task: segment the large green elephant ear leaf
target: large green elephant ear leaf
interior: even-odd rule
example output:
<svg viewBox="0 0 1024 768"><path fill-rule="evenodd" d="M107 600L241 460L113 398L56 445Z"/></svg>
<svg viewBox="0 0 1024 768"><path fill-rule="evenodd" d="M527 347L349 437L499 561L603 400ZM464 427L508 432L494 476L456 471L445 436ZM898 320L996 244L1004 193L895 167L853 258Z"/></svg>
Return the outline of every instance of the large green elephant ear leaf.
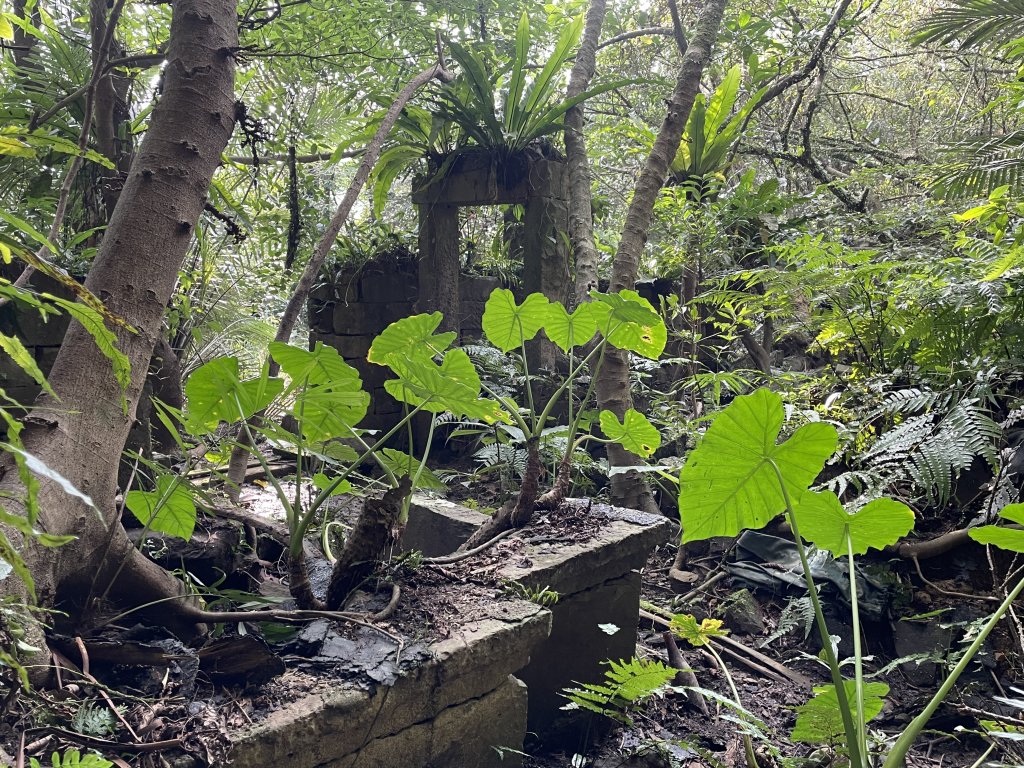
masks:
<svg viewBox="0 0 1024 768"><path fill-rule="evenodd" d="M835 493L827 491L818 493L812 492L805 493L796 504L794 509L801 537L838 557L847 554L847 532L853 553L858 555L865 554L869 548L882 549L895 543L910 532L914 525L914 513L907 505L892 499L882 498L873 500L853 514L847 513Z"/></svg>
<svg viewBox="0 0 1024 768"><path fill-rule="evenodd" d="M600 426L605 435L612 440L619 443L628 451L644 458L648 458L660 447L660 434L644 415L631 408L625 414L624 418L621 423L612 411L604 410L600 413Z"/></svg>
<svg viewBox="0 0 1024 768"><path fill-rule="evenodd" d="M734 536L746 529L759 529L787 508L780 480L780 475L790 500L795 504L806 491L837 447L837 432L830 424L812 423L802 426L784 443L776 444L784 417L782 402L778 395L766 389L759 389L753 393L738 397L718 415L697 448L690 452L680 475L679 504L684 543L719 536Z"/></svg>
<svg viewBox="0 0 1024 768"><path fill-rule="evenodd" d="M290 410L299 422L303 436L309 441L315 443L338 437L351 437L353 428L364 418L369 406L370 396L362 390L362 384L358 371L343 360L335 349L319 342L309 351L274 341L270 346L270 352L297 389Z"/></svg>
<svg viewBox="0 0 1024 768"><path fill-rule="evenodd" d="M648 301L632 290L623 290L613 294L602 294L595 291L590 294L596 301L608 308L604 317L599 319L599 329L612 346L629 351L650 359L658 359L664 350L667 339L667 331L663 319Z"/></svg>
<svg viewBox="0 0 1024 768"><path fill-rule="evenodd" d="M308 442L317 443L339 437L351 437L353 430L366 415L370 402L370 396L362 390L358 378L349 386L337 386L324 385L317 387L309 387L297 394L291 412L300 422L302 434Z"/></svg>
<svg viewBox="0 0 1024 768"><path fill-rule="evenodd" d="M1024 553L1024 530L993 525L987 525L970 530L969 534L971 538L980 543L993 545L1009 551ZM1016 503L1005 506L999 513L1000 517L1012 523L1024 526L1024 504Z"/></svg>
<svg viewBox="0 0 1024 768"><path fill-rule="evenodd" d="M394 370L401 367L403 362L412 358L431 357L448 349L456 338L456 334L452 332L437 334L435 332L442 322L443 316L439 311L428 314L419 314L401 319L391 324L379 335L373 341L367 356L369 362L390 367Z"/></svg>
<svg viewBox="0 0 1024 768"><path fill-rule="evenodd" d="M317 386L321 385L350 387L353 380L361 387L358 371L343 360L337 350L320 342L316 343L312 351L279 342L272 342L269 346L270 354L293 383L300 386Z"/></svg>
<svg viewBox="0 0 1024 768"><path fill-rule="evenodd" d="M428 358L409 360L398 373L398 378L386 381L383 386L397 401L420 407L431 413L450 412L458 416L484 420L490 423L509 420L508 414L501 410L496 402L480 397L481 383L477 372L466 352L461 349L453 349L446 353L440 365Z"/></svg>
<svg viewBox="0 0 1024 768"><path fill-rule="evenodd" d="M196 506L191 494L180 478L169 475L162 475L157 479L155 491L132 490L125 495L125 504L135 517L151 531L171 535L188 541L193 533L197 516Z"/></svg>
<svg viewBox="0 0 1024 768"><path fill-rule="evenodd" d="M284 383L282 379L268 377L266 365L260 377L244 381L240 380L238 359L234 357L221 357L202 365L192 373L185 386L185 393L188 403L186 425L193 434L204 434L212 431L222 422L232 423L248 418L267 407L283 391Z"/></svg>
<svg viewBox="0 0 1024 768"><path fill-rule="evenodd" d="M599 302L586 302L580 305L570 314L560 302L553 302L548 305L546 318L543 326L546 336L564 352L568 353L574 347L585 345L593 338L598 329L598 324L609 312L608 306Z"/></svg>
<svg viewBox="0 0 1024 768"><path fill-rule="evenodd" d="M517 304L511 291L501 288L494 290L485 305L482 321L482 328L487 339L503 352L508 352L521 346L524 342L534 338L544 324L548 316L549 301L543 294L533 293L526 297L521 305Z"/></svg>

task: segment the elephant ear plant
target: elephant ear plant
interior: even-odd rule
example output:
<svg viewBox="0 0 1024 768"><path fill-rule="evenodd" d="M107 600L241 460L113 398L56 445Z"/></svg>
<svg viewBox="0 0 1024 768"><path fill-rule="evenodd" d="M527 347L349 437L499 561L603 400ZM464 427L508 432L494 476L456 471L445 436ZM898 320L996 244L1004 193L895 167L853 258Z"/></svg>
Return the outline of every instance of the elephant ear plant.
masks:
<svg viewBox="0 0 1024 768"><path fill-rule="evenodd" d="M870 754L867 738L867 722L881 711L886 685L864 681L854 558L872 548L880 549L893 544L912 530L915 517L908 506L888 498L875 499L856 511L848 512L834 493L808 490L837 447L837 433L830 424L806 423L783 442L777 442L785 418L781 398L765 389L737 398L717 416L698 447L690 453L680 475L679 504L684 543L719 536L735 536L744 530L761 528L778 515L785 514L794 536L832 683L815 689L815 698L800 708L793 738L804 741L833 741L840 736L852 768L867 768L880 762L883 768L902 767L911 746L1016 597L1024 590L1024 578L1012 589L975 638L925 708L899 736L884 758ZM804 540L848 561L854 654L854 680L844 680L811 573ZM990 525L971 531L974 540L1024 553L1024 532ZM1024 504L1006 506L1001 515L1011 522L1024 523Z"/></svg>
<svg viewBox="0 0 1024 768"><path fill-rule="evenodd" d="M349 595L372 571L384 550L406 524L410 492L429 472L424 465L434 431L432 421L425 451L420 458L389 448L376 448L367 443L365 432L357 427L371 403L357 371L342 360L335 350L318 343L311 352L277 342L270 344L270 354L280 366L284 378L270 377L266 365L258 377L241 380L236 357L217 358L196 370L185 385L189 408L183 422L193 435L206 436L223 422L240 425L295 453L297 483L293 497L273 475L263 454L255 452L286 514L289 533L290 590L300 608L339 610ZM455 334L435 334L442 319L441 313L415 315L394 323L375 339L368 357L373 362L390 368L395 377L384 385L391 395L408 406L402 419L374 444L382 447L420 412L446 412L487 421L507 418L495 402L480 398L480 380L465 351L450 348ZM378 463L389 489L381 499L370 498L334 563L325 605L313 593L306 573L304 538L331 495L355 492L350 478L368 459ZM307 504L301 494L304 476L309 476L318 492ZM274 421L282 415L289 415L294 428L291 432ZM267 415L257 427L250 424L250 417L266 409Z"/></svg>
<svg viewBox="0 0 1024 768"><path fill-rule="evenodd" d="M572 453L583 441L618 442L644 458L656 451L660 439L657 430L639 413L630 409L620 421L610 410L600 413L600 424L608 439L588 435L578 436L583 412L594 393L594 383L609 345L651 359L659 358L664 349L667 333L663 320L650 304L631 289L612 294L591 293L592 301L581 304L571 314L560 302L550 302L543 294L533 293L518 304L510 290L496 289L486 303L482 323L486 339L504 353L517 355L526 373L522 405L483 386L525 437L527 459L520 493L480 527L463 547L466 551L509 529L527 524L535 508L553 509L563 500L568 489ZM545 404L537 403L525 346L543 330L548 339L563 351L567 359L567 373ZM540 442L543 431L551 426L553 408L566 395L568 419L566 450L560 462L554 486L541 496L539 485L541 472ZM590 375L590 384L578 403L573 401L573 383L586 370Z"/></svg>
<svg viewBox="0 0 1024 768"><path fill-rule="evenodd" d="M383 384L387 392L406 407L403 417L385 434L368 443L368 434L358 426L371 404L357 371L342 360L335 350L318 343L311 351L275 342L269 348L283 375L272 377L266 365L257 377L242 379L236 357L217 358L196 369L185 386L188 408L181 420L191 434L202 441L224 424L242 424L251 443L257 434L295 454L296 489L291 495L273 474L264 455L255 453L286 514L288 533L289 589L301 609L340 610L352 591L369 576L389 544L394 542L407 522L411 490L432 476L426 466L438 413L484 422L516 424L527 437L530 457L519 498L487 524L480 540L487 540L504 528L526 524L538 498L540 467L538 442L555 404L584 369L599 367L608 344L656 359L665 346L665 325L649 303L630 290L611 295L594 294L594 300L571 313L539 294L529 295L520 306L508 291L498 290L489 298L484 318L485 334L501 351L518 353L526 366L525 344L542 330L569 355L569 373L551 398L538 412L528 375L525 407L487 390L466 351L451 347L455 333L436 333L443 319L440 313L412 315L389 325L372 343L366 360L388 368L393 376ZM332 495L356 492L352 480L366 461L376 462L388 489L381 499L370 498L335 561L324 604L314 593L307 575L304 540ZM188 535L194 523L195 505L180 503L185 490L178 481L149 494L143 516L151 530L168 530L163 521L174 517L176 535ZM644 456L657 448L657 431L638 413L629 412L621 422L609 413L600 415L608 439L625 443ZM422 412L432 416L422 455L401 452L386 445ZM559 503L568 484L568 466L582 410L592 393L592 385L575 412L570 405L570 441L555 490L544 496L551 507ZM302 499L303 478L308 478L318 491L310 501ZM574 351L590 343L596 333L599 338L579 360ZM289 430L277 422L288 415ZM324 535L325 554L332 556Z"/></svg>

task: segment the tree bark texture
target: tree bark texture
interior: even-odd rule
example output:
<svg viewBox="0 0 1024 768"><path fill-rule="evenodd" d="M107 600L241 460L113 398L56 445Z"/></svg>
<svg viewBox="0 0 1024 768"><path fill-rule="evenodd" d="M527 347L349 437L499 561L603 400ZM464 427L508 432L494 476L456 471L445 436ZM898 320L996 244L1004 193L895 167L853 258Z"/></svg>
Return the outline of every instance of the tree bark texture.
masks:
<svg viewBox="0 0 1024 768"><path fill-rule="evenodd" d="M652 221L654 204L667 176L670 164L679 148L686 123L698 91L702 72L710 58L724 11L726 0L707 0L699 15L693 35L683 56L673 92L668 102L667 113L636 184L613 265L610 291L634 288L637 277L639 261L646 243ZM600 408L611 410L621 419L632 404L629 375L629 353L609 348L597 379L596 394ZM617 504L644 509L653 507L653 499L642 477L638 473L614 474L611 479L612 498ZM630 466L639 464L640 460L617 444L609 444L607 452L609 464L613 466Z"/></svg>
<svg viewBox="0 0 1024 768"><path fill-rule="evenodd" d="M584 122L584 108L582 104L573 107L566 113L564 135L569 183L569 234L575 260L575 304L589 300L589 292L598 288L598 253L594 240L592 212L592 181L583 130ZM606 0L591 0L580 45L571 72L566 94L567 99L581 95L589 86L596 70L596 51L606 13Z"/></svg>
<svg viewBox="0 0 1024 768"><path fill-rule="evenodd" d="M35 578L41 603L80 613L87 595L106 594L132 605L183 593L182 584L134 549L118 519L114 501L119 457L133 420L163 318L214 174L235 123L233 54L237 47L236 3L225 0L175 0L163 91L85 284L109 309L132 326L115 328L119 346L131 365L130 383L123 391L92 337L78 322L71 325L51 372L50 382L60 399L40 397L23 434L26 449L62 475L93 500L103 517L44 479L39 492L40 528L53 534L76 534L77 540L55 551L27 543L23 553ZM157 607L166 624L174 625L175 601ZM2 488L17 495L23 492L9 472Z"/></svg>

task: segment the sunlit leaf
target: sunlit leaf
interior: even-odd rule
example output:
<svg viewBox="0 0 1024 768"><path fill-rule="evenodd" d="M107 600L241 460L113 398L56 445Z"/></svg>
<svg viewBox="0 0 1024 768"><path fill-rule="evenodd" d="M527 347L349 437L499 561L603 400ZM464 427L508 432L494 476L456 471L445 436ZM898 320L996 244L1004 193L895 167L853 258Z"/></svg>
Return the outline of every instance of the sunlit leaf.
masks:
<svg viewBox="0 0 1024 768"><path fill-rule="evenodd" d="M367 356L369 362L392 367L400 366L403 361L412 358L431 357L448 349L457 336L454 332L434 334L444 318L439 311L428 314L419 314L404 318L391 324L379 335L373 341Z"/></svg>
<svg viewBox="0 0 1024 768"><path fill-rule="evenodd" d="M1024 553L1024 530L993 525L987 525L969 530L969 536L980 544L993 545L1011 551ZM998 515L1002 518L1017 525L1024 525L1024 504L1017 503L1004 506Z"/></svg>
<svg viewBox="0 0 1024 768"><path fill-rule="evenodd" d="M359 372L343 360L337 350L320 342L316 342L313 351L278 342L270 342L269 352L287 376L298 386L310 386L342 384L347 388L353 379L359 387Z"/></svg>
<svg viewBox="0 0 1024 768"><path fill-rule="evenodd" d="M887 498L875 499L853 514L847 513L836 495L831 490L819 493L809 492L802 495L794 510L802 537L836 556L847 554L846 538L848 529L853 554L865 554L869 548L882 549L895 543L910 532L914 525L914 513L906 504Z"/></svg>
<svg viewBox="0 0 1024 768"><path fill-rule="evenodd" d="M644 415L631 408L626 412L622 423L610 410L603 410L600 414L600 425L602 430L607 437L619 443L628 451L644 458L649 458L660 446L661 438L660 434Z"/></svg>
<svg viewBox="0 0 1024 768"><path fill-rule="evenodd" d="M818 744L833 744L843 738L844 728L840 713L838 696L835 685L814 686L814 697L798 708L796 725L791 734L791 739L795 742ZM864 715L866 721L870 721L880 713L884 705L884 697L889 693L889 686L881 682L865 682L864 687ZM845 680L844 684L846 696L851 711L856 709L856 688L854 680Z"/></svg>
<svg viewBox="0 0 1024 768"><path fill-rule="evenodd" d="M838 445L835 427L822 423L804 424L784 443L776 444L784 417L781 398L767 389L760 389L749 395L739 396L718 415L696 449L691 451L680 474L679 503L684 543L719 536L734 536L744 530L761 528L786 508L780 477L791 500L796 503L815 479Z"/></svg>
<svg viewBox="0 0 1024 768"><path fill-rule="evenodd" d="M488 340L504 353L520 347L525 342L535 337L547 319L549 301L543 294L535 293L528 295L521 305L517 303L513 294L510 290L500 288L494 290L486 303L482 320L482 328Z"/></svg>
<svg viewBox="0 0 1024 768"><path fill-rule="evenodd" d="M713 638L728 635L729 631L723 628L723 621L718 619L705 618L698 623L695 617L689 614L677 614L672 617L671 624L671 631L686 640L692 646L697 647L708 645Z"/></svg>
<svg viewBox="0 0 1024 768"><path fill-rule="evenodd" d="M191 374L185 386L185 393L188 404L186 421L190 430L198 433L214 431L221 422L233 423L250 417L267 406L284 390L284 380L277 378L269 378L265 375L243 382L239 377L239 363L236 357L221 357L202 365Z"/></svg>
<svg viewBox="0 0 1024 768"><path fill-rule="evenodd" d="M565 352L569 352L571 348L585 345L593 338L598 328L598 324L609 312L608 306L600 302L583 302L570 314L560 302L550 302L543 324L544 332L548 339Z"/></svg>
<svg viewBox="0 0 1024 768"><path fill-rule="evenodd" d="M632 290L623 290L614 294L603 294L595 291L590 294L595 300L609 307L607 314L599 320L599 329L612 346L629 351L650 359L658 359L664 350L667 339L667 331L663 319L648 301Z"/></svg>

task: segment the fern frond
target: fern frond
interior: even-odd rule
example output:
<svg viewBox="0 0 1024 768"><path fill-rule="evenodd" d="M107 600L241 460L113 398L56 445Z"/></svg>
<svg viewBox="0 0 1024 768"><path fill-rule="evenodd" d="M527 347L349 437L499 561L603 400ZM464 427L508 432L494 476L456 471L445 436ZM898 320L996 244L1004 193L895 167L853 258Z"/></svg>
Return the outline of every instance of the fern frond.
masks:
<svg viewBox="0 0 1024 768"><path fill-rule="evenodd" d="M956 401L957 392L941 393L915 389L905 389L887 396L876 413L894 416L924 410L900 423L882 435L863 455L864 464L875 472L888 477L890 482L910 481L930 502L945 504L952 495L954 482L979 457L995 468L998 462L998 447L1002 433L1001 427L989 416L983 397L963 397Z"/></svg>
<svg viewBox="0 0 1024 768"><path fill-rule="evenodd" d="M625 723L631 722L626 712L628 708L655 694L676 676L677 671L659 662L634 658L627 661L608 660L604 683L577 684L582 687L564 689L562 693L571 702L562 709L582 709L604 715Z"/></svg>
<svg viewBox="0 0 1024 768"><path fill-rule="evenodd" d="M886 394L881 405L877 409L873 415L890 415L916 413L928 410L935 406L939 399L939 394L933 391L923 391L917 388L908 388Z"/></svg>
<svg viewBox="0 0 1024 768"><path fill-rule="evenodd" d="M776 640L788 634L795 629L802 628L804 641L810 636L815 620L814 608L809 596L805 596L792 599L788 602L779 616L777 629L758 646L764 648Z"/></svg>
<svg viewBox="0 0 1024 768"><path fill-rule="evenodd" d="M991 190L1004 185L1009 187L1012 194L1019 193L1024 187L1024 130L1018 130L1001 136L967 139L944 147L943 152L946 169L934 180L934 188L938 194L950 197L986 196Z"/></svg>

